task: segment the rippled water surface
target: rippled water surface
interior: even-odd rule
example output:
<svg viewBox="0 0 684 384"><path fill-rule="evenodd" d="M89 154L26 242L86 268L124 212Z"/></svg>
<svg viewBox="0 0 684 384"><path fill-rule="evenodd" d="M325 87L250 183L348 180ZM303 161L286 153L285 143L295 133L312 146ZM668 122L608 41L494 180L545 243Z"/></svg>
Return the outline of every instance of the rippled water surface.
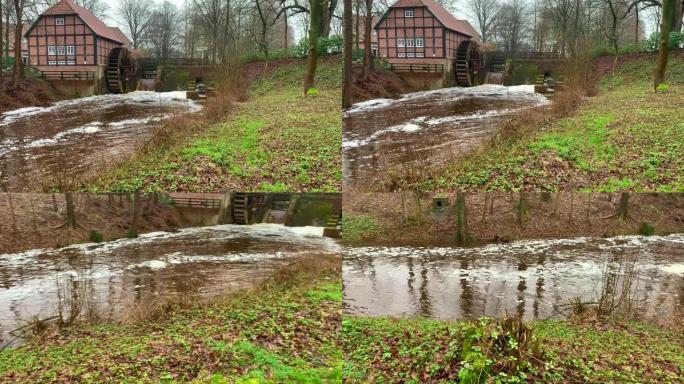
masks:
<svg viewBox="0 0 684 384"><path fill-rule="evenodd" d="M524 241L503 245L493 245L475 248L392 248L378 247L346 249L343 266L345 311L349 314L371 316L424 316L440 319L455 319L516 314L528 319L563 317L563 310L572 298L580 298L584 302L597 301L607 276L617 278L618 288L632 265L636 274L632 294L644 314L656 321L666 322L684 313L684 234L663 237L622 237L606 239L591 238L545 241Z"/></svg>
<svg viewBox="0 0 684 384"><path fill-rule="evenodd" d="M163 119L174 115L198 111L200 106L187 99L185 92L156 93L152 92L134 92L123 95L103 95L63 101L48 107L31 107L0 114L0 183L10 186L12 190L33 190L32 186L45 178L61 178L77 176L110 166L113 161L119 161L130 155L137 145L150 135L151 129Z"/></svg>
<svg viewBox="0 0 684 384"><path fill-rule="evenodd" d="M0 337L6 342L12 338L8 333L35 317L43 319L57 314L60 306L68 306L74 296L83 308L82 312L106 320L119 320L126 317L129 309L180 297L188 300L207 298L250 287L272 274L274 270L303 256L339 253L339 247L334 240L322 237L322 228L307 227L291 228L270 224L253 226L239 226L229 225L184 229L173 233L161 232L144 235L137 239L124 239L108 243L76 245L60 249L33 250L15 254L0 254Z"/></svg>
<svg viewBox="0 0 684 384"><path fill-rule="evenodd" d="M379 99L356 104L344 114L343 165L345 184L351 186L367 186L377 180L382 180L387 172L395 171L402 172L415 168L440 164L467 153L480 146L498 133L501 123L524 110L544 105L549 102L544 96L534 93L534 86L507 87L494 85L486 85L472 88L449 88L408 94L397 100Z"/></svg>

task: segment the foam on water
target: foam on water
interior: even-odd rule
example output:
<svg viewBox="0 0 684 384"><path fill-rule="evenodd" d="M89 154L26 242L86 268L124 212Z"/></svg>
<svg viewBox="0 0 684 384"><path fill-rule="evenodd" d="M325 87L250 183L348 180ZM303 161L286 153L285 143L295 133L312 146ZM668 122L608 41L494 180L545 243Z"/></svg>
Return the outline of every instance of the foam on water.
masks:
<svg viewBox="0 0 684 384"><path fill-rule="evenodd" d="M543 105L551 102L543 95L535 93L534 85L509 86L495 85L488 84L479 86L466 88L458 87L444 88L433 90L409 93L404 95L397 99L378 99L370 100L355 104L345 112L345 116L351 116L363 113L368 111L382 109L398 104L425 99L443 98L452 101L468 97L494 97L519 100L529 100L536 101L538 105Z"/></svg>

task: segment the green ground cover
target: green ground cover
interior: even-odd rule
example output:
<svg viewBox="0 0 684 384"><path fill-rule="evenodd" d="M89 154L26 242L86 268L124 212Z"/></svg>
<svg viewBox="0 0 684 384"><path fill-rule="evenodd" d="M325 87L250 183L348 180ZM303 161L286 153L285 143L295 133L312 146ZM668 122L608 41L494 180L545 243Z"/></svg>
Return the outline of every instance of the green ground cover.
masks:
<svg viewBox="0 0 684 384"><path fill-rule="evenodd" d="M651 81L654 57L648 56L628 62L600 80L598 95L582 101L580 106L571 116L560 119L520 140L512 142L501 142L435 173L418 186L424 190L446 189L493 190L563 190L574 189L602 192L631 190L636 191L684 191L684 109L680 107L684 96L684 56L673 56L668 71L668 89L661 92L653 92Z"/></svg>
<svg viewBox="0 0 684 384"><path fill-rule="evenodd" d="M75 382L90 383L288 383L341 383L342 363L340 324L342 292L340 278L336 275L301 275L290 280L235 298L191 309L176 309L156 319L129 325L85 325L37 336L21 347L0 352L0 382L25 383Z"/></svg>
<svg viewBox="0 0 684 384"><path fill-rule="evenodd" d="M401 319L345 317L343 323L345 362L344 372L345 382L352 383L566 383L681 383L684 378L684 337L683 333L637 323L611 323L559 321L542 321L522 326L514 321L495 321L486 319L470 322L447 322L424 319Z"/></svg>
<svg viewBox="0 0 684 384"><path fill-rule="evenodd" d="M301 84L305 70L305 61L296 61L278 68L251 84L249 100L237 106L227 121L213 126L196 136L183 141L170 148L135 157L110 170L85 188L94 191L130 191L142 188L146 191L166 191L211 192L228 189L247 191L285 191L332 192L341 190L341 86L342 66L339 59L325 59L319 63L315 95L304 96Z"/></svg>

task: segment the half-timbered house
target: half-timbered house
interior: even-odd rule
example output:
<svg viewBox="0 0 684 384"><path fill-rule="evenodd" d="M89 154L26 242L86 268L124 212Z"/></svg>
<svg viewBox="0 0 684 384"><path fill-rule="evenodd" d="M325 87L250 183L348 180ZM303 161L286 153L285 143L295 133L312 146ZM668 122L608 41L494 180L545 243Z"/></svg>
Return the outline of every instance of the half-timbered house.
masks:
<svg viewBox="0 0 684 384"><path fill-rule="evenodd" d="M420 64L422 68L428 68L439 72L452 70L460 43L466 40L480 41L480 37L476 30L465 20L458 20L448 11L433 0L399 0L386 11L374 27L378 34L378 57L398 67L414 64Z"/></svg>
<svg viewBox="0 0 684 384"><path fill-rule="evenodd" d="M110 52L114 48L124 46L129 42L120 30L109 27L90 11L78 5L72 0L61 0L38 17L25 34L28 48L28 64L44 72L57 71L96 71L99 65L107 65Z"/></svg>

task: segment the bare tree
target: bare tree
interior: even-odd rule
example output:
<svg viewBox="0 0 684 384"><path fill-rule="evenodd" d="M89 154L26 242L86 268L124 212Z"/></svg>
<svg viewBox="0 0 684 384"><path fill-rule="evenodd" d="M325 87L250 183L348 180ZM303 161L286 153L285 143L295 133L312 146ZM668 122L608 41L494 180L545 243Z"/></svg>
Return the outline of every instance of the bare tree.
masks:
<svg viewBox="0 0 684 384"><path fill-rule="evenodd" d="M143 39L151 21L152 11L151 3L146 0L122 0L118 11L119 14L126 24L130 36L133 44L133 49L139 49Z"/></svg>
<svg viewBox="0 0 684 384"><path fill-rule="evenodd" d="M3 28L3 20L4 0L0 0L0 81L2 80L3 76L4 65L3 54L4 47Z"/></svg>
<svg viewBox="0 0 684 384"><path fill-rule="evenodd" d="M491 39L490 32L495 21L495 18L500 9L501 5L499 0L467 0L466 5L470 12L477 18L478 24L483 42L487 42Z"/></svg>
<svg viewBox="0 0 684 384"><path fill-rule="evenodd" d="M106 19L108 14L109 8L106 2L102 0L74 0L77 4L87 9L97 16L102 19Z"/></svg>
<svg viewBox="0 0 684 384"><path fill-rule="evenodd" d="M23 13L26 6L27 0L13 0L15 19L16 19L14 35L14 57L15 57L13 69L12 80L13 87L16 87L25 77L25 71L23 62L21 59L22 55L21 50L22 33L23 29L22 25L23 17Z"/></svg>
<svg viewBox="0 0 684 384"><path fill-rule="evenodd" d="M170 57L178 47L180 42L179 25L179 18L178 11L174 4L167 0L164 0L153 13L153 20L150 24L149 31L149 41L150 47L155 56L160 59L165 59Z"/></svg>
<svg viewBox="0 0 684 384"><path fill-rule="evenodd" d="M672 16L675 10L674 0L663 0L663 9L662 20L660 28L660 45L659 56L654 77L654 89L656 89L665 82L665 74L668 62L669 50L669 35L672 30L672 22L673 18Z"/></svg>
<svg viewBox="0 0 684 384"><path fill-rule="evenodd" d="M351 106L352 90L352 59L353 61L352 52L353 48L352 43L353 36L352 35L352 0L344 0L344 74L343 97L343 108L348 108Z"/></svg>
<svg viewBox="0 0 684 384"><path fill-rule="evenodd" d="M506 52L511 52L521 50L528 35L529 28L527 21L527 8L524 0L513 0L501 6L495 18L494 29L498 37L499 42Z"/></svg>
<svg viewBox="0 0 684 384"><path fill-rule="evenodd" d="M141 206L141 193L137 190L133 195L133 215L130 227L129 226L128 237L131 238L138 238L138 230L140 214Z"/></svg>
<svg viewBox="0 0 684 384"><path fill-rule="evenodd" d="M372 20L373 0L365 0L365 4L366 6L365 11L364 34L364 55L362 71L362 76L363 80L367 80L374 66L374 59L372 56Z"/></svg>
<svg viewBox="0 0 684 384"><path fill-rule="evenodd" d="M313 88L317 66L318 57L317 42L320 35L320 21L322 10L322 0L310 0L310 17L311 17L309 29L308 44L308 60L307 69L304 81L304 93L308 94L309 89Z"/></svg>

